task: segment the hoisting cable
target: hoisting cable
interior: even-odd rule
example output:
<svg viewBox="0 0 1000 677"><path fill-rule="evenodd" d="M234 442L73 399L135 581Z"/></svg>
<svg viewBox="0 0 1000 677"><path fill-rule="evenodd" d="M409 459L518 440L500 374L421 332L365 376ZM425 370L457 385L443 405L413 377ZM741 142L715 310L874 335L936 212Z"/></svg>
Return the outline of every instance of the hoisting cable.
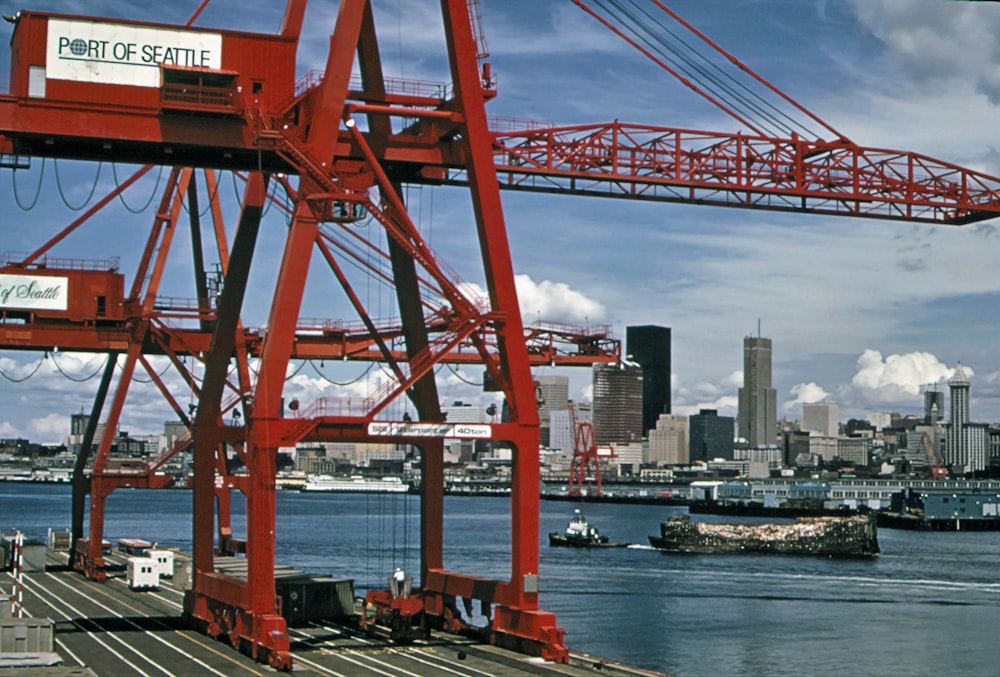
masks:
<svg viewBox="0 0 1000 677"><path fill-rule="evenodd" d="M332 379L322 373L311 359L310 363L313 368L314 372L327 382L335 386L342 387L350 386L359 382L365 378L374 366L374 362L370 363L363 373L353 380L345 382L339 382Z"/></svg>
<svg viewBox="0 0 1000 677"><path fill-rule="evenodd" d="M96 190L103 162L99 161L92 186L88 195L80 206L76 207L70 204L66 197L64 190L62 186L59 171L58 159L54 159L53 162L57 188L63 203L66 207L72 211L80 211L85 208L92 198Z"/></svg>
<svg viewBox="0 0 1000 677"><path fill-rule="evenodd" d="M37 362L28 374L22 377L14 377L9 375L0 367L0 376L14 383L21 383L26 381L35 375L48 355L48 351Z"/></svg>
<svg viewBox="0 0 1000 677"><path fill-rule="evenodd" d="M690 31L701 39L747 74L785 101L830 132L836 138L846 142L850 142L848 138L842 134L821 118L785 93L746 65L738 59L729 54L707 36L667 7L659 0L652 0L656 5Z"/></svg>
<svg viewBox="0 0 1000 677"><path fill-rule="evenodd" d="M481 387L485 384L482 382L474 382L467 379L457 370L450 364L446 365L454 375L454 376L464 383L471 386L477 387Z"/></svg>
<svg viewBox="0 0 1000 677"><path fill-rule="evenodd" d="M124 191L118 191L118 198L127 211L133 214L141 214L149 208L156 195L162 177L163 167L164 166L160 165L155 185L151 191L149 199L141 209L137 210L131 208L125 200L123 195ZM112 170L116 188L120 188L120 183L117 174L116 164L112 161Z"/></svg>
<svg viewBox="0 0 1000 677"><path fill-rule="evenodd" d="M652 53L610 20L606 18L579 0L574 0L575 3L604 25L647 57L676 78L685 86L691 89L714 105L733 117L740 123L746 126L755 133L761 136L766 136L766 132L753 122L742 116L712 94L706 91L696 83L692 81L673 66Z"/></svg>
<svg viewBox="0 0 1000 677"><path fill-rule="evenodd" d="M373 587L373 581L371 559L370 536L370 493L365 493L365 569L367 576L367 589L371 590Z"/></svg>
<svg viewBox="0 0 1000 677"><path fill-rule="evenodd" d="M720 67L701 52L671 30L662 22L645 10L639 10L654 24L680 44L689 52L708 66L704 68L689 57L683 55L678 48L670 45L665 38L649 29L649 27L633 16L633 20L646 31L650 38L667 48L693 70L702 76L716 87L716 92L722 92L729 94L728 102L736 108L735 101L741 102L743 114L751 117L750 112L756 112L758 123L762 126L773 125L770 130L772 134L780 131L790 136L793 128L797 128L798 132L807 136L818 138L818 134L785 113ZM685 27L693 31L693 27L682 22ZM670 13L676 20L681 21L679 17ZM720 93L719 97L725 99L724 95ZM788 126L781 122L782 117ZM727 84L725 80L729 81L732 85Z"/></svg>
<svg viewBox="0 0 1000 677"><path fill-rule="evenodd" d="M623 2L615 0L593 0L594 4L616 19L631 36L646 44L648 48L676 69L675 75L683 74L682 82L704 96L743 123L752 125L758 133L771 136L791 133L774 115L767 112L693 59L693 55L767 106L773 107L756 94L727 74L710 60L642 8L637 7L633 0L630 4L635 10L627 9ZM810 136L815 135L788 117L789 122ZM650 27L650 23L654 24L662 31L657 33ZM638 16L637 12L645 15L646 21ZM666 36L674 39L672 44Z"/></svg>
<svg viewBox="0 0 1000 677"><path fill-rule="evenodd" d="M399 518L398 501L398 493L392 492L391 511L392 516L391 527L391 547L392 557L391 568L397 568L397 544L396 537Z"/></svg>
<svg viewBox="0 0 1000 677"><path fill-rule="evenodd" d="M615 19L620 27L590 8L581 0L572 0L580 7L695 91L743 123L750 126L763 135L763 127L771 134L780 133L789 135L798 134L817 139L822 137L816 131L783 110L725 70L633 0L628 0L628 8L624 0L592 0L593 4ZM650 1L685 29L706 43L732 65L841 140L847 139L817 116L792 99L730 54L658 0ZM643 42L648 48L639 45L636 40ZM657 55L670 64L662 62Z"/></svg>
<svg viewBox="0 0 1000 677"><path fill-rule="evenodd" d="M162 377L165 375L172 365L173 364L168 361L164 368L158 373L155 380L152 376L148 379L143 379L136 376L136 372L134 370L131 379L132 382L143 384L153 383L156 379L162 380Z"/></svg>
<svg viewBox="0 0 1000 677"><path fill-rule="evenodd" d="M304 367L307 362L304 360L298 365L292 373L286 376L284 380L287 382L298 374Z"/></svg>
<svg viewBox="0 0 1000 677"><path fill-rule="evenodd" d="M74 377L62 368L57 361L55 352L46 354L52 359L53 364L59 373L71 381L78 383L82 383L91 380L100 373L104 369L107 362L107 357L106 355L101 365L91 374L85 377Z"/></svg>
<svg viewBox="0 0 1000 677"><path fill-rule="evenodd" d="M23 211L29 211L35 207L40 197L42 183L45 167L45 159L43 156L38 178L38 183L36 189L36 194L31 202L30 206L25 206L22 202L18 193L16 176L18 171L14 170L11 172L12 182L12 191L16 202Z"/></svg>
<svg viewBox="0 0 1000 677"><path fill-rule="evenodd" d="M201 211L197 213L198 218L204 217L211 209L214 202L218 194L219 188L219 182L217 181L213 192L208 198L205 208ZM181 203L183 210L190 215L190 207L188 206L186 197Z"/></svg>

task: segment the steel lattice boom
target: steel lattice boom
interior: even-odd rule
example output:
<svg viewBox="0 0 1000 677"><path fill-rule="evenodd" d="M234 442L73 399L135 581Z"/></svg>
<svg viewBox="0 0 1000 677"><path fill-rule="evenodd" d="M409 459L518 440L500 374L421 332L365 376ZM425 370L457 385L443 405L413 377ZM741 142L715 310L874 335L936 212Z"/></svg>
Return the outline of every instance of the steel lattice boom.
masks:
<svg viewBox="0 0 1000 677"><path fill-rule="evenodd" d="M849 142L829 142L716 133L616 123L496 133L496 168L504 188L541 192L580 194L647 200L961 225L995 217L1000 213L1000 179L914 153L862 147Z"/></svg>

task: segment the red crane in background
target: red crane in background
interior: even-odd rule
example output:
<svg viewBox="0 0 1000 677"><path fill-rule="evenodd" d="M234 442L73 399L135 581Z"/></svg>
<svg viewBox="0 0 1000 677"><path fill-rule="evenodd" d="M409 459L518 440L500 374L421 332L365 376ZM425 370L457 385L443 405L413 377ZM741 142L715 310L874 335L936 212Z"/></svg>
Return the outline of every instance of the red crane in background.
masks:
<svg viewBox="0 0 1000 677"><path fill-rule="evenodd" d="M574 453L571 463L567 494L571 496L584 496L584 483L588 484L586 495L602 496L602 485L600 461L593 429L590 421L579 420L577 408L575 402L569 403L571 429L574 439ZM591 477L596 481L596 492L591 485Z"/></svg>
<svg viewBox="0 0 1000 677"><path fill-rule="evenodd" d="M928 467L928 474L932 480L948 479L948 469L944 460L940 453L937 441L936 436L923 431L920 436L917 450L918 456L922 450Z"/></svg>
<svg viewBox="0 0 1000 677"><path fill-rule="evenodd" d="M477 0L441 0L452 85L435 87L385 77L372 8L367 0L341 0L323 75L296 80L295 54L304 18L306 0L288 0L280 31L270 35L201 28L187 27L26 12L15 17L10 93L0 96L0 164L19 169L36 157L139 162L148 165L34 252L7 260L1 272L65 291L65 302L10 309L0 318L0 347L36 350L88 350L109 355L77 467L80 479L100 416L107 420L86 488L91 500L89 536L74 555L79 569L101 579L104 499L118 486L160 486L159 465L186 445L194 448L194 588L185 597L185 612L205 630L282 669L291 668L288 634L274 600L275 477L277 449L315 440L414 444L421 452L421 566L418 598L431 623L451 630L464 627L456 601L479 602L493 641L559 661L567 658L562 629L538 604L539 425L531 365L616 361L617 345L607 333L522 326L500 197L502 189L962 224L1000 214L1000 180L912 153L862 148L833 132L831 141L777 135L749 124L750 133L718 133L619 123L491 131L484 106L497 92L481 35ZM447 569L443 560L443 438L451 436L501 440L514 448L510 580L496 581ZM49 257L51 251L154 165L173 167L129 292L114 260L83 264ZM402 187L410 182L467 186L488 298L475 298L426 242L407 210ZM147 467L130 473L109 463L110 438L126 401L131 374L144 369L192 434ZM364 400L320 400L286 415L281 402L290 359L374 360L391 375ZM442 416L433 369L446 361L482 365L485 390L501 394L510 413L503 421L480 426L447 425ZM247 329L241 321L265 208L284 209L289 223L264 330ZM303 323L300 311L314 253L356 316L354 323ZM159 294L186 204L197 299L185 304ZM235 232L228 238L216 191L218 170L237 171L245 182ZM164 356L189 385L198 405L190 412L158 377L149 356ZM396 306L390 319L376 318L360 286L371 279L392 290ZM233 488L247 496L246 542L232 539L227 505ZM247 580L232 578L214 570L215 551L247 553ZM210 230L221 267L220 292L213 299L204 263L203 230ZM364 218L379 227L384 247L358 237L354 224ZM193 168L201 168L208 207L198 211L199 180ZM149 47L153 67L136 68L140 45ZM411 422L394 412L404 400L418 412ZM228 471L234 456L247 468L244 475ZM593 11L623 38L628 33Z"/></svg>

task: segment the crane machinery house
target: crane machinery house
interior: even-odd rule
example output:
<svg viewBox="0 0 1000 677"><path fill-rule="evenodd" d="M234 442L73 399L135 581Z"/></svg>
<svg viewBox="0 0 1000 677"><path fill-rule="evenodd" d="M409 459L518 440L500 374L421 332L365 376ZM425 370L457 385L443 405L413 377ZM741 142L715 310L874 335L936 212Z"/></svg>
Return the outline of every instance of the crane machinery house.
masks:
<svg viewBox="0 0 1000 677"><path fill-rule="evenodd" d="M19 114L29 116L34 134L19 138L19 154L37 153L39 144L59 144L63 152L81 159L96 158L110 150L109 138L118 149L143 147L145 158L172 163L181 161L198 166L223 160L223 149L249 148L257 131L245 123L254 111L275 110L294 98L296 34L261 34L21 11L14 17L15 25L11 43L10 93L23 104ZM84 129L73 128L71 137L62 117L65 105L87 105L92 114Z"/></svg>

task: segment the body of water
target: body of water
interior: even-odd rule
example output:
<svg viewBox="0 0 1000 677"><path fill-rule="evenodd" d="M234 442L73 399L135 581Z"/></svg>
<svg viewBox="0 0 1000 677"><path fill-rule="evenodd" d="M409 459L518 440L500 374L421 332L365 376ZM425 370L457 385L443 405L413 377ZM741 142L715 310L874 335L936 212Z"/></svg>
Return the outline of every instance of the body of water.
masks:
<svg viewBox="0 0 1000 677"><path fill-rule="evenodd" d="M912 532L884 529L880 531L881 556L868 560L749 555L672 555L642 546L670 511L660 506L598 504L581 506L589 520L615 541L640 544L632 548L585 550L548 547L545 533L564 529L574 506L567 502L541 502L540 580L542 609L555 612L572 649L686 677L740 675L1000 675L1000 532ZM369 587L386 588L385 579L397 565L416 573L419 557L419 509L417 497L402 495L348 495L278 492L277 560L309 572L355 579L358 595ZM501 579L509 578L509 499L447 497L445 524L445 564L449 569ZM166 547L191 548L191 492L184 491L123 490L109 497L105 537L144 537ZM70 527L70 491L67 485L0 483L0 528L17 527L33 538L44 539L48 528ZM234 499L234 532L241 533L241 504Z"/></svg>

